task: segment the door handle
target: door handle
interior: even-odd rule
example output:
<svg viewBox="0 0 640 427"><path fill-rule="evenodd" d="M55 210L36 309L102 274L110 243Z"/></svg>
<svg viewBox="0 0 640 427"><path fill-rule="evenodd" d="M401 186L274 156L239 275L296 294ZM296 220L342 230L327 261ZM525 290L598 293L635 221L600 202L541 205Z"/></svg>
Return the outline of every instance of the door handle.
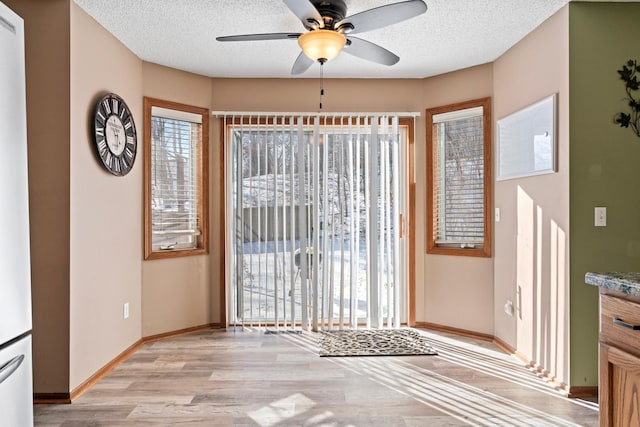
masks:
<svg viewBox="0 0 640 427"><path fill-rule="evenodd" d="M624 321L618 317L614 317L613 319L613 323L620 326L630 329L635 331L640 330L640 325L635 325L628 323Z"/></svg>
<svg viewBox="0 0 640 427"><path fill-rule="evenodd" d="M8 378L16 371L23 361L25 356L23 354L18 356L17 356L12 359L0 367L0 384Z"/></svg>

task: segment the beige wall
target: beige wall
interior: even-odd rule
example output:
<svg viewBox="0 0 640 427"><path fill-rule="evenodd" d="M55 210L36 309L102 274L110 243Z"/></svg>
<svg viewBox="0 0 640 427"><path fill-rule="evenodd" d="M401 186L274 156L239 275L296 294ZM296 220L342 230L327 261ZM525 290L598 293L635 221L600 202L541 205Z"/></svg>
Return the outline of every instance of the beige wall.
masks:
<svg viewBox="0 0 640 427"><path fill-rule="evenodd" d="M416 274L417 278L416 303L416 320L493 335L493 258L464 257L441 255L426 255L426 181L427 177L424 129L424 120L420 126L420 136L416 143L416 170L417 174L416 197L417 222L416 227ZM476 67L426 79L423 84L423 92L419 100L420 110L478 98L492 96L493 73L491 64Z"/></svg>
<svg viewBox="0 0 640 427"><path fill-rule="evenodd" d="M217 308L219 298L212 297L212 291L217 285L217 281L211 279L211 270L220 263L222 258L219 252L210 250L212 257L202 256L142 261L142 336L149 336L219 321L219 313L212 313L212 307ZM142 95L205 108L209 108L211 104L211 79L146 62L143 65L143 86ZM221 239L216 235L222 230L219 219L213 214L211 224L210 247L217 247ZM210 130L210 165L215 167L215 163L212 159L217 150ZM214 181L211 186L210 198L216 199L216 185ZM142 200L141 183L137 196ZM216 177L215 169L211 168L211 176Z"/></svg>
<svg viewBox="0 0 640 427"><path fill-rule="evenodd" d="M495 224L495 265L494 269L495 293L493 304L495 308L495 336L514 347L526 357L542 366L564 383L568 385L568 352L569 327L568 316L569 272L569 49L568 8L566 6L518 43L494 63L494 113L497 120L554 93L558 93L557 136L558 158L558 172L554 174L500 181L494 185L495 207L501 209L501 221ZM507 300L515 301L517 310L514 316L507 315L503 308Z"/></svg>
<svg viewBox="0 0 640 427"><path fill-rule="evenodd" d="M2 1L25 20L26 77L30 207L31 253L33 317L34 389L35 393L54 393L69 389L69 200L70 196L69 183L69 110L70 95L69 80L69 0L4 0Z"/></svg>
<svg viewBox="0 0 640 427"><path fill-rule="evenodd" d="M212 109L226 111L294 111L311 112L319 110L319 102L320 84L319 79L293 79L213 79ZM324 84L323 111L327 112L364 111L420 111L423 104L421 97L423 89L422 80L362 79L353 80L347 79L325 79Z"/></svg>
<svg viewBox="0 0 640 427"><path fill-rule="evenodd" d="M141 310L142 190L143 174L142 137L143 125L142 102L142 61L72 2L70 10L71 22L71 43L70 74L71 86L70 193L71 218L70 243L70 389L72 390L127 348L141 338ZM132 112L138 135L138 151L133 169L125 177L117 177L107 172L97 157L91 131L91 121L97 98L107 92L114 92L123 98ZM123 318L123 303L129 303L130 315L128 319Z"/></svg>

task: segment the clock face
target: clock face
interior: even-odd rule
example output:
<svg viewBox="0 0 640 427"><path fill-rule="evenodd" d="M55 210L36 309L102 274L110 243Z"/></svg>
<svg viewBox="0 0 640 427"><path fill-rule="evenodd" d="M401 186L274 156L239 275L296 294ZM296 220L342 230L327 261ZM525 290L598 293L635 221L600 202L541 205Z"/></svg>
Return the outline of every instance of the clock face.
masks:
<svg viewBox="0 0 640 427"><path fill-rule="evenodd" d="M132 168L135 160L137 147L137 140L135 126L130 110L122 98L115 94L111 93L100 98L96 105L93 122L94 126L94 137L98 155L108 171L117 176L125 176Z"/></svg>

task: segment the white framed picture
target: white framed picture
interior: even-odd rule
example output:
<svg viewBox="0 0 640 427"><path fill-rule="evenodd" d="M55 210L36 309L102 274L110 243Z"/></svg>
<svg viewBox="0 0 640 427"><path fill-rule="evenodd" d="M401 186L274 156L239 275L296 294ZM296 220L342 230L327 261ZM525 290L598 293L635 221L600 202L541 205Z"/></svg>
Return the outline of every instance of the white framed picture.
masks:
<svg viewBox="0 0 640 427"><path fill-rule="evenodd" d="M557 95L553 94L539 101L513 113L497 121L498 136L497 171L497 180L503 180L557 172L556 123L556 109Z"/></svg>

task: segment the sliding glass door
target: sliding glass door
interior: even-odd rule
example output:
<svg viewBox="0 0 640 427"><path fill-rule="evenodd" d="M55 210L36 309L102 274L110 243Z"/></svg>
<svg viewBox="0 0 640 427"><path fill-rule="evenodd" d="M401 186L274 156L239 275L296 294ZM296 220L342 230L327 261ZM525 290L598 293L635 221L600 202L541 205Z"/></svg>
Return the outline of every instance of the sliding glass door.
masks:
<svg viewBox="0 0 640 427"><path fill-rule="evenodd" d="M397 327L407 319L407 281L406 244L402 234L406 216L407 126L400 125L397 116L292 116L239 116L225 119L227 238L227 269L228 321L232 324L272 326L277 329L335 329L365 327Z"/></svg>

